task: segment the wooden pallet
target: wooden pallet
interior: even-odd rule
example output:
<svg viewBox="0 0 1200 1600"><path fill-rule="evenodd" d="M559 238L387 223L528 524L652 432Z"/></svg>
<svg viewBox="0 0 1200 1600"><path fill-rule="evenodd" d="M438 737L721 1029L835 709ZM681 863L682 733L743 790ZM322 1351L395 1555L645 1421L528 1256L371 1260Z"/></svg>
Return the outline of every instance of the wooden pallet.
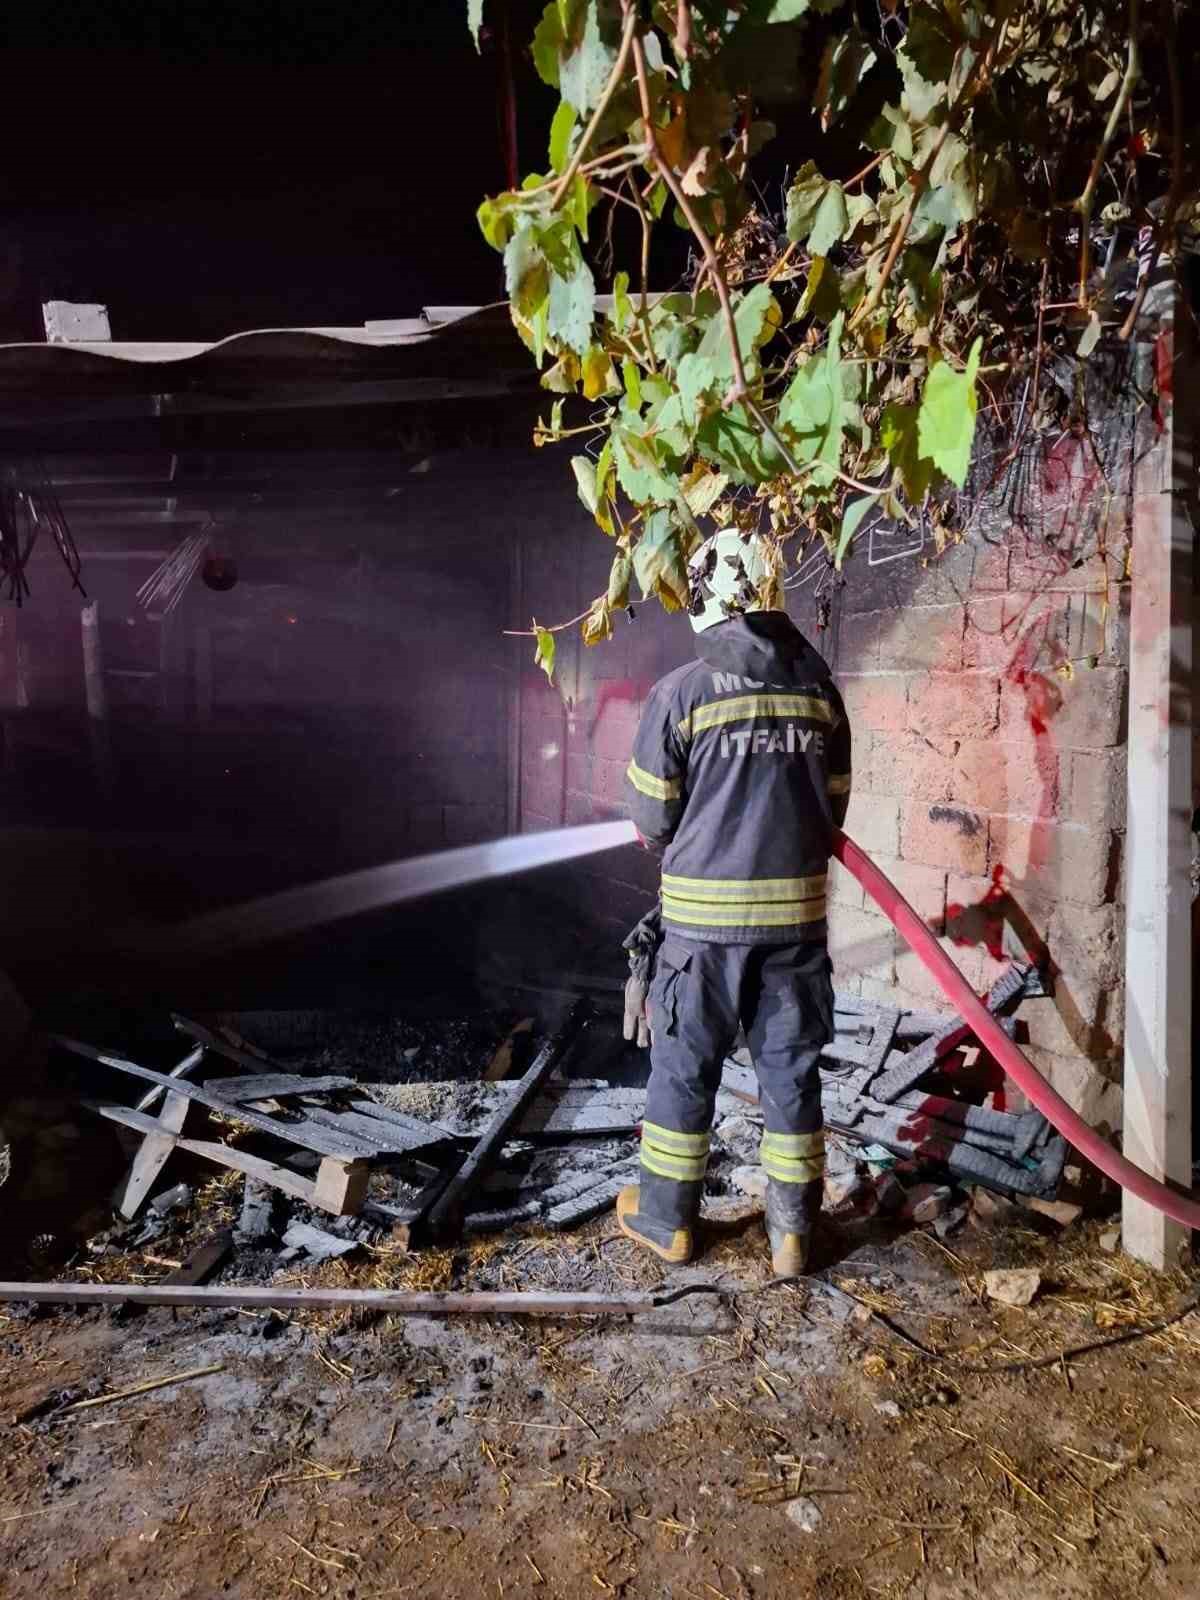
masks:
<svg viewBox="0 0 1200 1600"><path fill-rule="evenodd" d="M184 1150L268 1184L334 1215L355 1214L363 1208L371 1160L406 1155L444 1143L451 1137L445 1129L392 1110L364 1097L352 1079L330 1076L318 1078L297 1076L190 1023L185 1030L202 1042L168 1075L70 1038L54 1035L54 1042L66 1050L156 1086L136 1107L105 1101L88 1102L95 1114L144 1135L116 1201L119 1214L131 1219L143 1205L174 1150ZM310 1177L282 1161L274 1161L218 1141L186 1137L186 1122L194 1104L320 1157L315 1176ZM209 1052L264 1069L238 1077L206 1077L201 1085L187 1079ZM161 1093L164 1102L157 1118L143 1108ZM348 1108L335 1101L352 1093Z"/></svg>

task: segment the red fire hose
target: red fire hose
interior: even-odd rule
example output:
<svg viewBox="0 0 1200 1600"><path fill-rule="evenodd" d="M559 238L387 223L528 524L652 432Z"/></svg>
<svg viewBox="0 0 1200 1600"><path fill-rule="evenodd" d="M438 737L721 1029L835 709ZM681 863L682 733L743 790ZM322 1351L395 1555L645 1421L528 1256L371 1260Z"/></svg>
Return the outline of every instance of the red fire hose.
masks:
<svg viewBox="0 0 1200 1600"><path fill-rule="evenodd" d="M1067 1104L1010 1040L939 945L923 921L895 887L854 842L838 830L834 831L833 853L890 920L940 986L953 1007L972 1028L978 1038L1026 1097L1086 1158L1125 1189L1188 1228L1200 1230L1200 1201L1159 1182L1118 1153Z"/></svg>

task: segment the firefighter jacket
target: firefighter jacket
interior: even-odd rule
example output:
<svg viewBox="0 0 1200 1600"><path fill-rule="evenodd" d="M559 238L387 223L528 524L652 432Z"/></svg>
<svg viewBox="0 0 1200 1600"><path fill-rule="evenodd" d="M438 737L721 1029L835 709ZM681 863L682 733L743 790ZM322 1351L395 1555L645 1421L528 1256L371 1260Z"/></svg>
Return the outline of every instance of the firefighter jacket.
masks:
<svg viewBox="0 0 1200 1600"><path fill-rule="evenodd" d="M632 818L650 848L662 851L662 911L665 929L693 940L722 943L779 944L825 937L825 894L832 828L844 822L851 787L851 739L845 709L825 663L783 612L759 612L718 623L697 636L698 660L670 673L654 686L643 710L625 783Z"/></svg>

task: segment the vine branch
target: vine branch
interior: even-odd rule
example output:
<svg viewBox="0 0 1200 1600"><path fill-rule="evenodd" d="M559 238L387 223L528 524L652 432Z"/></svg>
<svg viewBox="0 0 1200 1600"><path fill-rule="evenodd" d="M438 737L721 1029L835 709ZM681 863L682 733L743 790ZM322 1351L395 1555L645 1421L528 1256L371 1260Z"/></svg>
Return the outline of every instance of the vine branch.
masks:
<svg viewBox="0 0 1200 1600"><path fill-rule="evenodd" d="M1080 256L1078 304L1081 309L1087 307L1087 283L1090 267L1090 227L1096 192L1108 148L1132 94L1132 90L1140 72L1140 62L1138 46L1139 0L1129 0L1129 34L1125 72L1108 118L1101 142L1095 153L1084 190L1074 205L1080 216Z"/></svg>

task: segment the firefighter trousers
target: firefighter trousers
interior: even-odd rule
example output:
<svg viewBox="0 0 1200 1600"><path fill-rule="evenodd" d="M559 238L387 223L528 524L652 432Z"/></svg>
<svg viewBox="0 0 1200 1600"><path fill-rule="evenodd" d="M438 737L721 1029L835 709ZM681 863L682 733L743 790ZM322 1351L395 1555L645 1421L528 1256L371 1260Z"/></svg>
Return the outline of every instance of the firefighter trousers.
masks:
<svg viewBox="0 0 1200 1600"><path fill-rule="evenodd" d="M642 1193L639 1209L674 1227L689 1225L698 1208L708 1154L715 1101L725 1058L734 1047L739 1030L744 1030L758 1077L764 1126L760 1158L773 1184L804 1186L823 1177L824 1147L818 1058L833 1035L833 995L829 955L823 938L773 947L686 941L670 934L660 946L649 996L651 1067L641 1149Z"/></svg>

